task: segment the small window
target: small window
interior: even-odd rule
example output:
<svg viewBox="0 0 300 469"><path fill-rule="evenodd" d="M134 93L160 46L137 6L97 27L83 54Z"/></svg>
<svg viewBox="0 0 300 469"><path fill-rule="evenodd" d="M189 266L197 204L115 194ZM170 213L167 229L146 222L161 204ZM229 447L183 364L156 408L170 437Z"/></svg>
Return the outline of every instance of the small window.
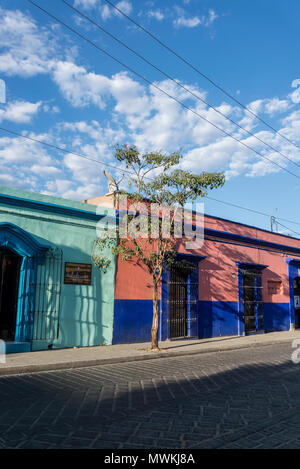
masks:
<svg viewBox="0 0 300 469"><path fill-rule="evenodd" d="M272 280L268 281L268 294L271 295L275 295L282 294L282 282L280 281L279 281Z"/></svg>

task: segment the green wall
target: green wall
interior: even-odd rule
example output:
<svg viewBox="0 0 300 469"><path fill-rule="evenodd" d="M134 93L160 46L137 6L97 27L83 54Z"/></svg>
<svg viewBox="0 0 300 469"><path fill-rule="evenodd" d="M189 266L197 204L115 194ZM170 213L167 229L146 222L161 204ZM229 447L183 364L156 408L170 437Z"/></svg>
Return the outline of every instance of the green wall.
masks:
<svg viewBox="0 0 300 469"><path fill-rule="evenodd" d="M54 348L92 346L112 343L114 305L115 259L109 251L105 252L106 257L111 258L112 262L106 274L99 272L92 263L91 256L94 242L97 237L96 230L96 220L90 219L89 214L97 214L95 206L20 190L16 190L0 186L0 223L11 223L18 226L35 237L39 243L61 249L63 254L63 274L65 262L85 263L92 264L92 282L91 286L64 284L64 279L62 274L61 301L59 317L59 338L54 340L34 340L32 344L32 350L46 349L51 342ZM103 209L102 213L114 216L113 210ZM23 205L22 201L37 201L32 208L29 203ZM10 201L6 204L4 195L10 196ZM76 209L72 213L62 208ZM46 208L39 202L46 204Z"/></svg>

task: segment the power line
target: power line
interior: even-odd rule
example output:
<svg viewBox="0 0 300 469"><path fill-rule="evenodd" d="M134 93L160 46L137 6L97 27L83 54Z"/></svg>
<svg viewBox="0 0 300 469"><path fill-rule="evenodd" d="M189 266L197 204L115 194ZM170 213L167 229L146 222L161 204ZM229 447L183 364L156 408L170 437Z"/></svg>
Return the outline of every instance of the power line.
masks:
<svg viewBox="0 0 300 469"><path fill-rule="evenodd" d="M278 222L278 226L279 225L287 229L288 231L298 235L299 237L300 235L300 233L295 231L288 227Z"/></svg>
<svg viewBox="0 0 300 469"><path fill-rule="evenodd" d="M209 196L204 197L206 198L213 201L236 208L244 210L257 214L268 217L271 217L271 215L264 212L259 211L254 209L252 209L245 207L232 203L217 199L214 198ZM276 220L280 220L285 221L289 223L295 224L300 226L300 222L298 222L280 217L276 217L275 216Z"/></svg>
<svg viewBox="0 0 300 469"><path fill-rule="evenodd" d="M65 153L73 154L75 156L80 157L93 162L109 167L118 171L125 172L134 175L133 172L110 165L106 162L103 162L92 158L58 146L53 144L36 139L35 138L26 136L6 128L0 126L0 130L4 131L24 139L30 140L40 144L44 145L53 149L56 149ZM244 207L231 203L223 201L207 196L206 198L211 200L241 209L254 213L256 213L265 216L270 217L270 214L266 214L266 213ZM294 221L279 217L277 219L289 222L295 224L300 225L300 223ZM43 9L30 0L28 1L44 11ZM63 23L48 12L47 13L59 22ZM77 31L73 30L77 35L82 36ZM72 28L66 25L65 25L68 29L72 30ZM90 42L88 39L83 37L86 41ZM110 56L106 51L102 51L105 53ZM114 60L118 61L118 59L113 58ZM128 68L125 64L123 65ZM292 173L291 174L298 177ZM176 99L177 98L171 98Z"/></svg>
<svg viewBox="0 0 300 469"><path fill-rule="evenodd" d="M108 4L122 15L152 38L154 40L188 66L205 79L209 82L220 91L253 116L274 132L298 149L300 149L300 146L295 143L268 123L254 112L219 85L190 62L174 50L162 41L156 36L139 23L132 18L115 5L109 0L105 0Z"/></svg>
<svg viewBox="0 0 300 469"><path fill-rule="evenodd" d="M134 173L125 169L120 168L109 164L100 160L97 160L88 156L78 153L68 149L63 148L58 146L38 139L24 135L6 128L2 127L0 127L0 131L1 130L8 133L22 138L48 147L69 154L88 160L106 167L108 167L121 172L123 173L125 172L130 174L133 175Z"/></svg>
<svg viewBox="0 0 300 469"><path fill-rule="evenodd" d="M250 147L249 145L230 134L230 133L219 127L182 102L178 99L170 94L124 63L83 35L73 28L68 25L51 13L38 5L31 0L26 0L30 3L39 9L59 23L68 29L76 35L109 57L120 65L125 68L156 89L192 113L197 116L201 119L207 122L220 131L260 157L268 161L272 164L278 167L284 171L300 180L300 177L286 168Z"/></svg>
<svg viewBox="0 0 300 469"><path fill-rule="evenodd" d="M134 54L142 60L153 68L158 71L181 88L187 92L195 98L206 105L217 113L249 135L253 137L260 142L275 152L279 154L284 158L295 165L300 168L300 164L294 161L279 150L278 150L268 143L256 135L252 132L248 130L219 110L188 88L182 84L160 68L151 62L141 54L127 44L101 26L91 18L83 13L79 10L70 4L66 0L62 0L62 2L79 15L84 18L103 32Z"/></svg>
<svg viewBox="0 0 300 469"><path fill-rule="evenodd" d="M32 137L27 136L3 127L0 127L0 130L16 136L48 147L69 154L76 156L101 165L107 167L114 169L123 173L125 172L131 175L136 176L133 172L129 170L123 169L107 163L73 151ZM236 208L264 216L268 217L272 216L270 214L252 209L235 204L221 200L206 196L207 199L230 206ZM295 224L300 226L300 223L295 221L279 217L276 217L276 220L281 220L290 223ZM152 180L154 178L146 177L147 179Z"/></svg>

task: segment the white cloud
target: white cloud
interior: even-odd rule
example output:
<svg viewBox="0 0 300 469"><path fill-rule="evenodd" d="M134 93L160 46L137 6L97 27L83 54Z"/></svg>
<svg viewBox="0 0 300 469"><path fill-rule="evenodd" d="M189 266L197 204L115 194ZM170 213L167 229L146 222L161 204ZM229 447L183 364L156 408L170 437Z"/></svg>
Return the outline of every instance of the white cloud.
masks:
<svg viewBox="0 0 300 469"><path fill-rule="evenodd" d="M48 104L44 104L43 107L43 111L46 113L56 114L60 113L60 110L58 106L54 105L53 106Z"/></svg>
<svg viewBox="0 0 300 469"><path fill-rule="evenodd" d="M16 102L11 102L7 105L6 105L4 109L0 109L0 122L4 120L11 121L17 123L27 123L31 122L32 118L37 114L40 109L42 102L33 103L29 102L21 101L14 101Z"/></svg>
<svg viewBox="0 0 300 469"><path fill-rule="evenodd" d="M54 45L55 43L55 38L48 30L38 27L34 20L19 10L9 11L0 7L0 21L1 25L0 32L0 72L9 75L16 75L26 77L47 73L51 64L51 58L57 54L57 50Z"/></svg>
<svg viewBox="0 0 300 469"><path fill-rule="evenodd" d="M116 102L114 109L119 113L126 115L132 115L137 114L139 117L148 115L150 111L150 107L149 98L145 89L142 85L135 81L124 71L113 76L110 82L110 91Z"/></svg>
<svg viewBox="0 0 300 469"><path fill-rule="evenodd" d="M39 145L33 141L25 140L21 137L15 138L8 137L0 138L0 157L2 162L6 162L10 164L23 164L28 165L31 163L35 165L37 161L40 165L48 164L47 165L51 163L51 158L43 146ZM34 137L43 139L43 136L34 136Z"/></svg>
<svg viewBox="0 0 300 469"><path fill-rule="evenodd" d="M293 80L291 87L292 85L292 88L296 88L296 87L300 86L300 79L297 79Z"/></svg>
<svg viewBox="0 0 300 469"><path fill-rule="evenodd" d="M109 91L110 80L103 75L96 74L92 72L88 72L84 67L80 67L71 62L66 62L60 61L54 66L53 73L53 79L66 99L71 102L72 105L76 107L82 107L87 106L92 103L102 109L106 106L105 105L103 98L105 94Z"/></svg>
<svg viewBox="0 0 300 469"><path fill-rule="evenodd" d="M77 7L81 7L85 9L89 9L95 7L99 2L99 0L74 0L74 6Z"/></svg>
<svg viewBox="0 0 300 469"><path fill-rule="evenodd" d="M111 8L106 4L102 7L101 12L101 18L104 20L106 20L110 18L113 14L113 12Z"/></svg>
<svg viewBox="0 0 300 469"><path fill-rule="evenodd" d="M295 79L292 83L292 88L298 88L288 96L290 97L290 98L293 103L296 104L300 103L300 79Z"/></svg>
<svg viewBox="0 0 300 469"><path fill-rule="evenodd" d="M201 25L205 27L208 27L212 25L214 21L218 18L218 16L214 10L210 9L208 13L208 15L204 15L191 17L187 17L187 16L183 9L181 8L176 7L175 9L177 12L179 16L173 21L173 25L178 28L183 27L193 28L198 26Z"/></svg>
<svg viewBox="0 0 300 469"><path fill-rule="evenodd" d="M173 21L174 26L179 28L180 27L184 27L193 28L201 24L201 22L200 18L196 16L191 18L182 17L182 16Z"/></svg>
<svg viewBox="0 0 300 469"><path fill-rule="evenodd" d="M267 100L265 106L265 113L271 116L274 116L275 114L284 112L288 110L291 106L291 104L289 100L283 99L285 100L280 100L279 98L275 97Z"/></svg>
<svg viewBox="0 0 300 469"><path fill-rule="evenodd" d="M300 138L300 110L298 110L293 112L289 115L283 119L283 128L281 131L286 137L293 141L298 142L299 142Z"/></svg>
<svg viewBox="0 0 300 469"><path fill-rule="evenodd" d="M155 18L156 20L161 21L165 18L165 16L161 10L157 9L158 10L150 10L147 12L147 16L151 18Z"/></svg>
<svg viewBox="0 0 300 469"><path fill-rule="evenodd" d="M101 157L100 159L106 158L111 156L111 150L110 145L114 144L126 137L126 133L121 129L118 128L114 129L108 125L107 127L101 126L99 122L95 121L90 122L80 121L75 122L64 122L60 124L59 128L62 133L64 133L64 131L71 132L71 135L76 134L77 139L72 139L72 146L82 150L85 146L86 152L94 155L94 157L98 156ZM92 150L88 151L87 148L88 144Z"/></svg>
<svg viewBox="0 0 300 469"><path fill-rule="evenodd" d="M103 20L106 20L114 16L123 17L123 15L116 10L109 6L109 5L106 4L102 6L100 13ZM131 13L132 9L132 3L127 0L122 0L116 4L115 5L117 8L125 14L128 15Z"/></svg>
<svg viewBox="0 0 300 469"><path fill-rule="evenodd" d="M251 131L258 125L258 121L254 115L247 111L244 111L242 117L243 118L238 121L239 125L240 125L245 128L249 131ZM263 110L264 104L264 100L260 99L248 103L247 108L255 114L257 115Z"/></svg>
<svg viewBox="0 0 300 469"><path fill-rule="evenodd" d="M17 11L15 17L10 13L0 9L4 22L4 33L0 30L0 40L4 45L0 65L5 73L27 76L46 72L57 86L64 98L76 108L94 106L107 111L105 122L83 121L84 117L75 117L75 122L63 122L51 130L57 144L99 160L114 164L112 144L121 143L133 143L142 151L157 150L169 152L182 148L184 156L182 167L199 172L203 170L225 170L228 177L235 177L242 174L253 178L281 170L259 157L215 128L155 89L140 82L123 72L108 76L99 73L94 69L75 63L71 53L69 58L57 56L52 36L22 12ZM27 185L32 189L45 190L53 195L82 199L104 192L102 173L102 167L70 154L58 156L39 145L18 138L0 138L0 181L16 181L16 185ZM250 138L232 124L169 80L162 80L157 85L207 119L243 141L252 148L283 166L287 164L283 157L273 152L254 138ZM280 132L296 142L300 142L300 112L295 105L300 102L299 80L293 80L293 93L280 99L276 97L258 99L248 104L254 113L281 117L281 113L289 113L279 122ZM300 153L278 136L268 131L262 132L260 122L245 111L225 102L216 107L223 113L232 118L264 140L296 161L300 161ZM6 119L18 123L28 123L41 111L54 113L60 111L50 100L34 103L23 101L11 102L0 109L0 120ZM191 20L190 28L201 24L204 28L213 23L218 15L211 9L207 15L190 18L182 10L176 10L177 19ZM205 99L207 94L194 85L184 85ZM132 7L131 2L118 2L119 8L130 13ZM18 54L14 54L15 43L18 47L23 43L25 48ZM40 138L53 141L50 133ZM86 1L84 6L92 7L95 3ZM110 9L107 18L114 14ZM157 11L154 6L148 6L153 11ZM12 62L5 62L5 57ZM16 23L20 23L19 31ZM47 181L41 183L41 178Z"/></svg>
<svg viewBox="0 0 300 469"><path fill-rule="evenodd" d="M112 96L116 101L115 110L119 113L130 115L138 113L143 114L149 113L149 103L143 86L129 77L125 71L114 75L110 78L103 75L92 72L88 72L84 67L80 67L71 62L64 62L60 61L55 66L53 73L53 79L66 99L75 107L84 107L90 105L94 105L102 109L106 107L106 103Z"/></svg>
<svg viewBox="0 0 300 469"><path fill-rule="evenodd" d="M60 173L56 158L52 156L46 151L44 147L32 141L26 140L22 138L2 137L0 140L0 183L15 187L26 188L30 190L38 191L42 188L43 184L41 180L41 176L47 178L55 177ZM48 135L41 135L29 134L29 136L43 140L48 140Z"/></svg>
<svg viewBox="0 0 300 469"><path fill-rule="evenodd" d="M110 161L112 154L110 143L123 142L135 144L141 151L158 150L169 152L182 148L184 153L183 168L198 171L207 170L226 171L227 177L234 177L243 174L250 177L255 177L279 171L281 170L229 137L222 132L178 104L152 87L139 84L126 73L119 73L107 79L104 98L112 107L112 121L104 129L98 122L89 123L85 122L65 123L65 130L69 130L77 139L73 141L84 154L96 155L102 160ZM284 166L287 162L282 156L273 152L254 137L250 137L212 109L195 99L186 91L178 88L174 82L165 80L156 84L170 95L175 96L205 118L243 142L249 147ZM250 114L224 102L216 108L225 115L237 120L261 139L296 161L300 161L300 155L277 135L259 129L259 122ZM265 112L280 112L289 109L287 102L276 98L270 99L259 99L248 104L249 108L257 114ZM94 183L93 175L89 172L85 174L81 163L73 161L70 156L66 162L75 179L82 184ZM287 135L292 134L294 139L300 139L300 110L298 114L294 113L283 121L284 128L280 131ZM206 99L206 93L190 85L185 85L197 94Z"/></svg>
<svg viewBox="0 0 300 469"><path fill-rule="evenodd" d="M72 200L80 201L94 197L98 195L102 195L106 189L103 184L98 183L96 184L72 184L70 188L66 188L67 182L69 181L60 180L56 180L52 191L45 192L46 195L52 195L54 196L58 194L64 198ZM100 182L100 176L99 179Z"/></svg>
<svg viewBox="0 0 300 469"><path fill-rule="evenodd" d="M202 19L203 23L207 28L209 26L219 17L214 10L210 9L207 17L204 16Z"/></svg>
<svg viewBox="0 0 300 469"><path fill-rule="evenodd" d="M33 173L46 178L51 177L57 177L61 172L61 170L56 167L47 165L43 166L37 164L33 164L30 169Z"/></svg>
<svg viewBox="0 0 300 469"><path fill-rule="evenodd" d="M118 8L126 14L130 14L132 10L132 6L131 2L130 2L126 0L123 0L116 4L116 5ZM118 12L117 14L119 14Z"/></svg>

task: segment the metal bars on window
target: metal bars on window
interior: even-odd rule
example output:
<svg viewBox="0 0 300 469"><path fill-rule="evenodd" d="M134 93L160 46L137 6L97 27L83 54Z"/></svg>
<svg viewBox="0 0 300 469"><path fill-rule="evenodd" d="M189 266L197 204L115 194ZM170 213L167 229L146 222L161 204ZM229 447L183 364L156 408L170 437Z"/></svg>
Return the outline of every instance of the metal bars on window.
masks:
<svg viewBox="0 0 300 469"><path fill-rule="evenodd" d="M252 269L248 270L242 270L243 278L243 300L244 311L245 331L246 333L257 332L264 330L263 306L262 291L262 274L260 270Z"/></svg>
<svg viewBox="0 0 300 469"><path fill-rule="evenodd" d="M177 261L170 267L169 292L169 299L168 299L170 315L169 316L169 338L189 337L197 336L198 306L198 277L197 272L198 266L194 263L184 259Z"/></svg>
<svg viewBox="0 0 300 469"><path fill-rule="evenodd" d="M43 264L39 265L37 269L35 301L33 340L44 340L48 341L58 338L59 330L60 303L61 297L62 271L62 251L59 249L55 249L47 251Z"/></svg>

